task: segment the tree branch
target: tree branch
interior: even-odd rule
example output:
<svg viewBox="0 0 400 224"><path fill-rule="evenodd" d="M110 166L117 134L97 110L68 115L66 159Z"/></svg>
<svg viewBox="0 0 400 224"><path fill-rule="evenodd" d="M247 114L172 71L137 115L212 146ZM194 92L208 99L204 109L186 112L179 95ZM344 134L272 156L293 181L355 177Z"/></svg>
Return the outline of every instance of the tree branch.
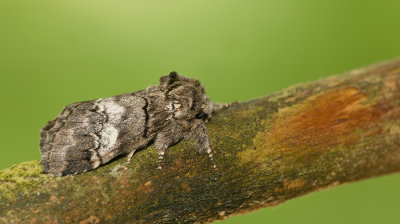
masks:
<svg viewBox="0 0 400 224"><path fill-rule="evenodd" d="M43 173L39 161L25 162L0 171L0 223L204 223L223 218L227 216L281 203L291 198L324 188L400 170L400 59L389 62L289 88L266 97L242 103L237 103L215 115L207 126L218 170L213 170L212 165L205 154L197 154L190 141L182 141L167 152L163 171L157 170L157 152L152 146L135 154L128 170L119 169L125 165L125 157L91 172L63 177L52 177Z"/></svg>

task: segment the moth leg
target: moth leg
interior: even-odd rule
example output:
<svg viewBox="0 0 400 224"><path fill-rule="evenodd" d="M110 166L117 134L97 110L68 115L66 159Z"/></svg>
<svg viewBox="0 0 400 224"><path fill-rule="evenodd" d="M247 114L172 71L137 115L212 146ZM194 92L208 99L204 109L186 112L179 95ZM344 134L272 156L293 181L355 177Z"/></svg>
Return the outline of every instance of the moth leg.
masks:
<svg viewBox="0 0 400 224"><path fill-rule="evenodd" d="M162 149L158 149L158 169L162 169L164 157L165 153L167 148L160 148Z"/></svg>
<svg viewBox="0 0 400 224"><path fill-rule="evenodd" d="M158 169L162 169L164 158L165 153L168 148L173 145L180 141L182 138L182 132L181 127L177 126L178 125L174 125L169 128L159 133L156 137L154 143L155 148L158 150Z"/></svg>
<svg viewBox="0 0 400 224"><path fill-rule="evenodd" d="M125 170L129 169L128 168L128 166L132 158L134 153L135 153L136 150L134 150L128 154L126 163Z"/></svg>
<svg viewBox="0 0 400 224"><path fill-rule="evenodd" d="M215 169L217 168L213 157L212 151L210 147L210 143L206 127L205 128L205 124L198 125L195 129L191 130L189 137L190 138L194 140L194 143L196 148L199 152L203 152L205 151L208 155L209 158L213 165L214 170Z"/></svg>
<svg viewBox="0 0 400 224"><path fill-rule="evenodd" d="M216 169L217 169L217 167L213 158L213 154L212 153L211 148L209 148L205 151L208 153L209 158L213 165L213 168Z"/></svg>

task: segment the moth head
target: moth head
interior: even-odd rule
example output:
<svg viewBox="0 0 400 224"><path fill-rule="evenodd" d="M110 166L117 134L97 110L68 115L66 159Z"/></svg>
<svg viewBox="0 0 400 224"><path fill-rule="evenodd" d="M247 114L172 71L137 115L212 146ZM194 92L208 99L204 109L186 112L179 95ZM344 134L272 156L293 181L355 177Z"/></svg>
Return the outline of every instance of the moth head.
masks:
<svg viewBox="0 0 400 224"><path fill-rule="evenodd" d="M191 78L185 77L180 75L175 72L172 72L168 75L160 78L160 88L164 93L167 100L169 109L174 111L174 117L178 119L199 119L208 120L211 116L212 108L212 104L210 100L206 94L204 88L198 80Z"/></svg>
<svg viewBox="0 0 400 224"><path fill-rule="evenodd" d="M202 104L200 109L196 115L196 119L201 119L207 121L211 118L212 110L212 103L208 96L204 94L204 96L202 100Z"/></svg>

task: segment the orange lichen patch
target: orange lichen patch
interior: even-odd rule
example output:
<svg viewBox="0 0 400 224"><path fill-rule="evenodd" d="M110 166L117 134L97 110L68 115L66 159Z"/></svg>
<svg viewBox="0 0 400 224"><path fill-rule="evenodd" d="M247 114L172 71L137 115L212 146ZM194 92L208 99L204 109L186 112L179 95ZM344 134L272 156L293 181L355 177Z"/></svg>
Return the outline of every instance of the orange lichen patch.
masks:
<svg viewBox="0 0 400 224"><path fill-rule="evenodd" d="M369 106L366 102L367 95L354 87L347 87L334 90L308 99L304 102L296 106L292 106L289 110L280 110L275 121L271 126L270 132L258 134L253 140L254 144L258 150L255 152L251 149L242 152L240 156L244 162L262 162L269 158L279 156L284 156L288 154L293 154L297 158L308 154L313 151L324 150L334 146L347 145L353 145L357 143L362 135L368 135L372 132L376 133L379 124L382 116L389 109L377 103Z"/></svg>
<svg viewBox="0 0 400 224"><path fill-rule="evenodd" d="M303 180L299 178L296 179L288 181L285 180L282 187L277 187L273 190L277 193L286 192L284 191L293 190L299 188L300 188L305 185L306 182Z"/></svg>
<svg viewBox="0 0 400 224"><path fill-rule="evenodd" d="M273 125L272 132L268 133L268 139L272 139L284 146L288 150L294 150L298 148L306 149L305 148L318 146L323 147L328 147L333 145L346 144L354 144L356 139L348 136L359 128L365 128L377 122L385 111L380 107L376 105L363 105L366 99L366 94L353 87L349 88L332 91L308 100L296 110L279 120Z"/></svg>

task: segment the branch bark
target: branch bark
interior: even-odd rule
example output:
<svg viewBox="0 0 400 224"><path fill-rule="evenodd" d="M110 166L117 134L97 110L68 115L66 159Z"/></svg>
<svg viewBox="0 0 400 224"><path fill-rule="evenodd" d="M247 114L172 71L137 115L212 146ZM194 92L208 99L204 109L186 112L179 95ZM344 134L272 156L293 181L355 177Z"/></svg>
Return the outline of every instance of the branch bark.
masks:
<svg viewBox="0 0 400 224"><path fill-rule="evenodd" d="M400 171L400 59L289 88L269 96L247 102L235 104L214 116L207 127L210 137L218 170L214 171L206 155L198 155L189 141L183 141L168 150L163 171L157 169L157 152L152 146L135 154L128 170L121 170L126 160L122 158L91 172L63 177L51 177L43 173L39 161L25 162L0 171L0 223L202 223L224 218L231 215L281 203L287 200L316 190L366 178Z"/></svg>

